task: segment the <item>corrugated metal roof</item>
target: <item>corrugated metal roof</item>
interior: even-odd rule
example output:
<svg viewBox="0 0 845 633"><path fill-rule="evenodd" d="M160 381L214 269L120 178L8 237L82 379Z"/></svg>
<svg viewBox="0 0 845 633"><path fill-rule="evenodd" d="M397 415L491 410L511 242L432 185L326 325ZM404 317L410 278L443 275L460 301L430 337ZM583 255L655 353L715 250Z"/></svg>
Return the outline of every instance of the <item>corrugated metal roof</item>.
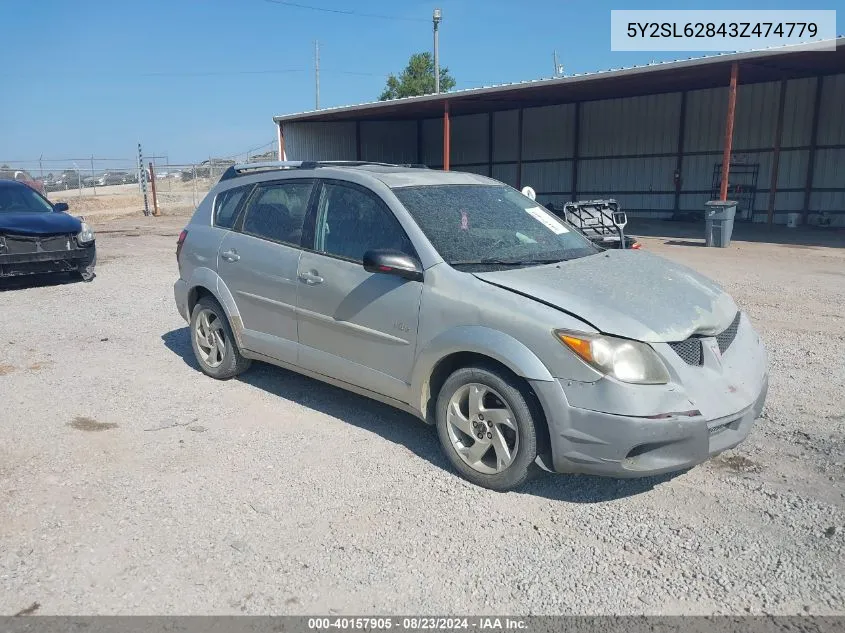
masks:
<svg viewBox="0 0 845 633"><path fill-rule="evenodd" d="M530 80L457 90L446 93L409 97L385 101L376 101L337 107L306 111L273 117L275 122L285 122L301 120L317 120L327 115L337 120L337 115L361 113L436 101L449 101L471 97L493 95L498 92L521 90L528 88L552 87L578 84L598 79L627 78L640 74L660 73L668 71L708 65L755 60L794 53L818 51L821 44L829 44L831 40L821 41L760 49L735 53L719 53L711 55L666 61L566 75L561 77ZM845 46L845 36L839 36L834 40L837 48Z"/></svg>

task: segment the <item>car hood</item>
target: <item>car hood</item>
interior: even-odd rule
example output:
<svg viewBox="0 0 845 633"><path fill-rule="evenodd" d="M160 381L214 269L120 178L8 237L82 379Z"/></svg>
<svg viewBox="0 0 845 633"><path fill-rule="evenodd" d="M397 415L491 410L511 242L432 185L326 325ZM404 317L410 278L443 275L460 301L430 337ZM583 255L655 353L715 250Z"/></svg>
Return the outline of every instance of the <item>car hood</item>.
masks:
<svg viewBox="0 0 845 633"><path fill-rule="evenodd" d="M77 233L81 230L81 219L62 212L24 212L18 213L0 212L0 233L32 236Z"/></svg>
<svg viewBox="0 0 845 633"><path fill-rule="evenodd" d="M686 267L645 252L630 250L610 250L603 253L550 265L474 274L481 280L543 302L578 317L604 333L649 342L681 341L694 334L709 335L716 334L728 327L736 315L737 307L731 297L716 283Z"/></svg>

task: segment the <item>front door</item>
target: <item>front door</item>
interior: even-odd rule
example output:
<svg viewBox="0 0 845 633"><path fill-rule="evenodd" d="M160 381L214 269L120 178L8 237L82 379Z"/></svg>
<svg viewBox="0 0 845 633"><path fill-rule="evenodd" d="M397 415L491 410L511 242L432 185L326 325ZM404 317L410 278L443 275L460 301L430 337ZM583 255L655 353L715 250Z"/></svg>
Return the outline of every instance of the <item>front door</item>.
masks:
<svg viewBox="0 0 845 633"><path fill-rule="evenodd" d="M422 283L365 271L362 264L364 252L371 249L388 248L415 254L412 244L389 208L371 191L350 183L329 182L322 185L318 202L313 250L305 250L299 261L298 313L299 317L300 365L311 370L404 402L408 401L410 377L415 352Z"/></svg>
<svg viewBox="0 0 845 633"><path fill-rule="evenodd" d="M296 300L298 288L297 273L301 253L300 246L302 231L310 196L314 187L313 181L284 180L262 184L256 187L246 204L244 211L233 230L226 235L220 245L218 255L218 272L232 294L243 321L242 341L245 348L294 365L297 361L297 339Z"/></svg>

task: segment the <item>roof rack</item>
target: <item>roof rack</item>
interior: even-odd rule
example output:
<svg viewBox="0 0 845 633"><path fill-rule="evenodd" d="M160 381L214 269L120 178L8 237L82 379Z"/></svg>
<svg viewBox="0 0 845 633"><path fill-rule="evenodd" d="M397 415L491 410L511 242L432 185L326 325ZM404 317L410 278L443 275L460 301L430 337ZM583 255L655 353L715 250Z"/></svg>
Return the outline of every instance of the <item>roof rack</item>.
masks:
<svg viewBox="0 0 845 633"><path fill-rule="evenodd" d="M345 161L337 160L335 161L303 161L302 168L308 168L329 167L334 166L338 167L373 166L398 167L409 168L428 169L428 166L423 164L409 163L402 164L373 161Z"/></svg>
<svg viewBox="0 0 845 633"><path fill-rule="evenodd" d="M259 162L235 164L226 169L219 180L226 180L254 172L274 170L299 169L314 169L322 167L340 167L373 166L398 167L424 169L428 169L428 165L420 164L399 164L369 161L263 161Z"/></svg>
<svg viewBox="0 0 845 633"><path fill-rule="evenodd" d="M252 172L259 171L300 168L303 161L260 161L262 162L245 163L241 163L230 166L225 170L220 179L221 181L226 180Z"/></svg>

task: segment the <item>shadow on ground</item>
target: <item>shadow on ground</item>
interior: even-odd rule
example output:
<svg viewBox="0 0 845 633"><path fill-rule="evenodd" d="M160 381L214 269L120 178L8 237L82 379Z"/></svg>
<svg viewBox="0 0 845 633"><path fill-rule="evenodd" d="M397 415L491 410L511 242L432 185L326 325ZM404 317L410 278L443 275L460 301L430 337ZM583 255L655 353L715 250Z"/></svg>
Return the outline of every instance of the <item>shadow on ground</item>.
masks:
<svg viewBox="0 0 845 633"><path fill-rule="evenodd" d="M684 246L698 247L702 247L706 246L705 241L703 240L699 242L688 240L668 240L664 242L665 245Z"/></svg>
<svg viewBox="0 0 845 633"><path fill-rule="evenodd" d="M78 273L69 272L67 273L54 273L48 274L28 275L6 278L0 278L0 292L5 291L40 287L59 286L77 283L84 283Z"/></svg>
<svg viewBox="0 0 845 633"><path fill-rule="evenodd" d="M436 467L457 476L442 451L436 431L413 416L370 399L269 364L254 362L251 368L236 380L379 435L391 442L403 446ZM638 479L613 479L580 475L556 475L543 473L516 492L572 503L600 503L644 493L673 478L677 474ZM182 358L191 369L199 371L191 346L188 326L165 333L161 338L167 348Z"/></svg>
<svg viewBox="0 0 845 633"><path fill-rule="evenodd" d="M782 225L770 226L758 223L735 222L731 241L755 242L780 244L790 247L834 247L845 248L845 228L802 226L790 229ZM632 218L625 234L638 237L666 238L669 245L704 246L705 222L657 221Z"/></svg>

